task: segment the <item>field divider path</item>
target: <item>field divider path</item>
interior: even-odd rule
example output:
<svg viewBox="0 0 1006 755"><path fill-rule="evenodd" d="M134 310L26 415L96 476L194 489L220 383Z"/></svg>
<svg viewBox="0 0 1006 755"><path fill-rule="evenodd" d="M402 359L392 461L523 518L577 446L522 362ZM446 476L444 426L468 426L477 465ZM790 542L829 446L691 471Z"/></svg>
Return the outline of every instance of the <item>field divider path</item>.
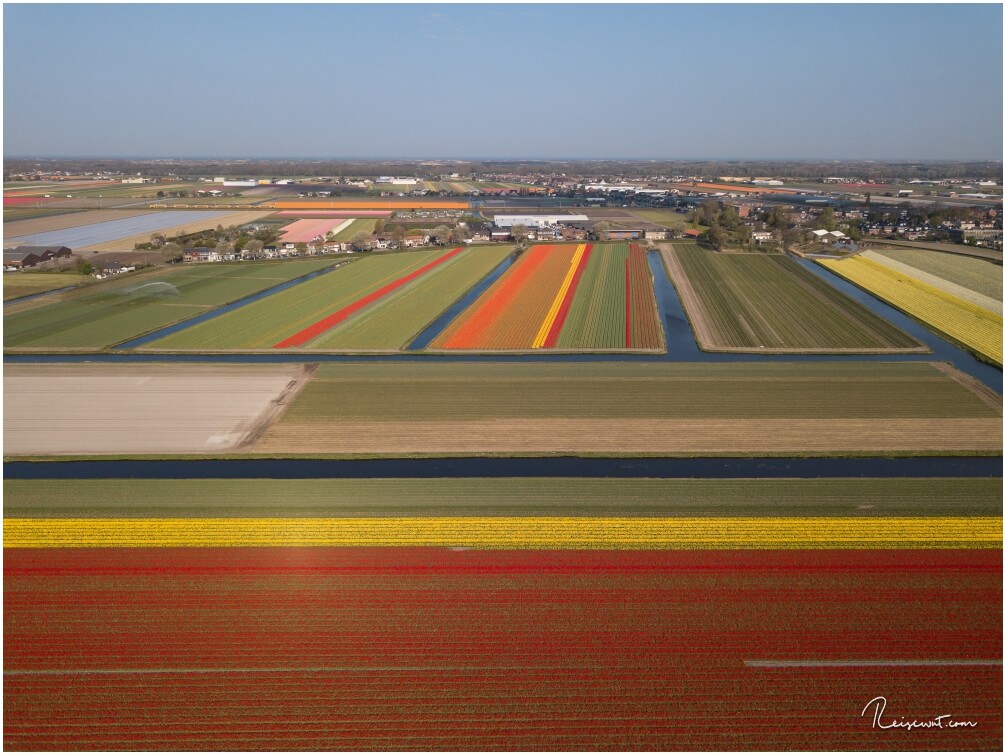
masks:
<svg viewBox="0 0 1006 755"><path fill-rule="evenodd" d="M547 347L550 339L554 342L558 338L558 333L553 334L553 330L556 324L558 316L563 307L568 311L569 302L576 289L575 284L579 279L582 273L588 245L582 244L577 247L566 275L532 343L532 349ZM561 330L561 321L558 326Z"/></svg>
<svg viewBox="0 0 1006 755"><path fill-rule="evenodd" d="M390 293L430 271L464 251L464 247L458 247L416 270L378 289L322 319L276 344L272 348L285 348L297 346L301 346L345 320L353 314Z"/></svg>

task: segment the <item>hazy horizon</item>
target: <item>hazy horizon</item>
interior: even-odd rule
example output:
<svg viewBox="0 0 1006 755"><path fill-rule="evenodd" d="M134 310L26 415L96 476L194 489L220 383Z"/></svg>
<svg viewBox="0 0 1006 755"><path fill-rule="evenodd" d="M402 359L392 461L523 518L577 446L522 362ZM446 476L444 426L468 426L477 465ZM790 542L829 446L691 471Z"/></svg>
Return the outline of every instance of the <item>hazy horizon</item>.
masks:
<svg viewBox="0 0 1006 755"><path fill-rule="evenodd" d="M462 5L4 5L4 159L538 160L1002 162L1002 5Z"/></svg>

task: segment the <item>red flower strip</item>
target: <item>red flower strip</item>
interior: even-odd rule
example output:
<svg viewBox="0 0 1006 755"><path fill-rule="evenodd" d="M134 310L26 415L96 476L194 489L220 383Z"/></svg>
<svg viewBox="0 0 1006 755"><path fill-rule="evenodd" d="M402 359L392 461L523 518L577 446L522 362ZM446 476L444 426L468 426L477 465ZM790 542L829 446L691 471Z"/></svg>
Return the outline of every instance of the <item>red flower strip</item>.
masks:
<svg viewBox="0 0 1006 755"><path fill-rule="evenodd" d="M300 331L273 346L273 348L285 348L302 345L347 319L351 315L445 262L463 251L463 247L458 247L415 271L392 282Z"/></svg>
<svg viewBox="0 0 1006 755"><path fill-rule="evenodd" d="M547 336L544 344L545 348L554 348L556 344L569 311L580 281L588 262L592 249L592 245L587 245L575 272L569 288L567 291L554 322Z"/></svg>

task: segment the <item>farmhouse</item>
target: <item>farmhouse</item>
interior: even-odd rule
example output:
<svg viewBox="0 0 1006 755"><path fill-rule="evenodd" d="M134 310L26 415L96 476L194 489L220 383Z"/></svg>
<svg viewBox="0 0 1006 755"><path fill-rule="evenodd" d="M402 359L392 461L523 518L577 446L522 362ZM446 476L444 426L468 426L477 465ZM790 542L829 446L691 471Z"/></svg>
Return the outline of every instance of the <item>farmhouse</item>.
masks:
<svg viewBox="0 0 1006 755"><path fill-rule="evenodd" d="M13 268L31 267L52 259L72 256L72 250L64 246L19 246L9 250L4 250L4 269Z"/></svg>
<svg viewBox="0 0 1006 755"><path fill-rule="evenodd" d="M689 229L684 232L684 238L698 239L702 232L701 230L695 229Z"/></svg>
<svg viewBox="0 0 1006 755"><path fill-rule="evenodd" d="M758 244L769 243L773 241L773 233L769 231L753 231L751 235L754 243Z"/></svg>

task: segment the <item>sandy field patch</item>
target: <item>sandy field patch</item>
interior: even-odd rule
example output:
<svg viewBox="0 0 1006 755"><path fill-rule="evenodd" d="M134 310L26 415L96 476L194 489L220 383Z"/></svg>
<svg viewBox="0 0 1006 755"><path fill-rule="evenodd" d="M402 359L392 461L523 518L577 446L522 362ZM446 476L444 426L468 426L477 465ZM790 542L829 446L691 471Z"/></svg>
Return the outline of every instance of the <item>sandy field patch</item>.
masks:
<svg viewBox="0 0 1006 755"><path fill-rule="evenodd" d="M4 378L4 455L53 454L160 454L232 451L256 437L301 386L306 373L301 365L266 366L224 365L7 365Z"/></svg>

